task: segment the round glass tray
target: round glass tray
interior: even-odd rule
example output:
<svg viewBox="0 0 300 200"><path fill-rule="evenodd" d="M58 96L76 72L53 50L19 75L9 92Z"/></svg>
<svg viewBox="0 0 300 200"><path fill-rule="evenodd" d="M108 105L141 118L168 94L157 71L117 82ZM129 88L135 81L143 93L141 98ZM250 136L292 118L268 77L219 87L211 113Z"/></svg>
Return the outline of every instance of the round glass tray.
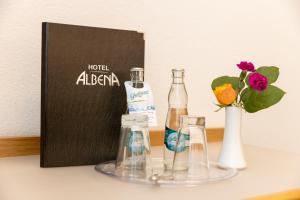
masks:
<svg viewBox="0 0 300 200"><path fill-rule="evenodd" d="M183 171L177 172L172 175L172 173L164 170L163 162L162 158L152 158L152 170L146 168L146 173L140 174L134 173L136 174L132 175L132 171L120 169L115 167L115 161L110 161L99 164L95 166L95 170L102 173L119 179L124 181L136 183L156 185L163 186L193 186L226 180L235 176L239 172L235 169L230 169L222 168L218 167L217 163L210 161L210 168L203 173L196 176L190 176L187 170Z"/></svg>

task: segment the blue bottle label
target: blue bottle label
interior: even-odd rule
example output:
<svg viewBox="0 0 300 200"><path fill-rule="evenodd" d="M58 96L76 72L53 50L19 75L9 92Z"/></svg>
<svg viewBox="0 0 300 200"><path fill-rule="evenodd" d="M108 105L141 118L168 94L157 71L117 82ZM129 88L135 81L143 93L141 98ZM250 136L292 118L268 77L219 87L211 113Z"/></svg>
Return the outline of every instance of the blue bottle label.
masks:
<svg viewBox="0 0 300 200"><path fill-rule="evenodd" d="M178 143L177 150L176 149L177 142L179 134L178 132L167 127L165 129L165 136L164 143L168 150L169 149L171 151L181 152L185 150L188 146L190 138L189 135L182 133Z"/></svg>
<svg viewBox="0 0 300 200"><path fill-rule="evenodd" d="M142 154L144 152L145 148L144 143L144 139L142 131L131 131L129 136L128 139L127 145L129 152L138 154Z"/></svg>

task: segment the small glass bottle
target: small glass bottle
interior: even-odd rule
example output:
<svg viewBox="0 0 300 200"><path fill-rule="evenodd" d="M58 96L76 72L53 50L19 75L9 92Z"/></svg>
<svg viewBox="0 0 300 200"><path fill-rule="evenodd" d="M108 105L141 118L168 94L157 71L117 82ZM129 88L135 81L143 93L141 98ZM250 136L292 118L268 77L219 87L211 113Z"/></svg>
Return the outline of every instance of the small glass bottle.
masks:
<svg viewBox="0 0 300 200"><path fill-rule="evenodd" d="M144 69L135 67L130 70L130 74L131 80L124 83L126 91L127 97L127 106L128 108L126 113L132 114L135 113L144 114L148 116L149 125L150 127L157 126L157 122L156 113L153 95L151 88L151 87L148 83L144 81Z"/></svg>
<svg viewBox="0 0 300 200"><path fill-rule="evenodd" d="M179 124L179 120L181 115L187 115L188 113L187 109L188 97L184 82L184 69L172 69L172 77L173 79L170 91L169 92L168 101L169 105L167 117L165 126L164 153L164 166L166 170L171 170L172 168L174 157L174 152L176 147L178 135ZM183 147L180 149L177 148L177 160L184 159L188 156L188 148L185 147L186 141L179 141L179 145ZM187 141L190 138L186 138Z"/></svg>
<svg viewBox="0 0 300 200"><path fill-rule="evenodd" d="M130 85L134 88L143 88L144 84L143 85L144 79L144 69L139 67L135 67L130 69L130 76L131 80L130 81ZM129 110L128 105L125 113L125 114L129 114Z"/></svg>

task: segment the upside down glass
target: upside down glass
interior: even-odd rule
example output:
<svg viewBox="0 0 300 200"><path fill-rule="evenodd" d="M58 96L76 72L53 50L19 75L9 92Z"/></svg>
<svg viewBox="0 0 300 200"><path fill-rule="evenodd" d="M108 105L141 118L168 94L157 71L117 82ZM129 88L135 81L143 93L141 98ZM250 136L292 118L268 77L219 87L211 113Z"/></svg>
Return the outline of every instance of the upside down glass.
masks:
<svg viewBox="0 0 300 200"><path fill-rule="evenodd" d="M205 117L195 116L182 115L180 118L180 127L178 131L179 135L178 136L173 165L172 169L172 173L174 178L188 178L190 179L207 178L209 174L209 163L207 145L207 138L205 128Z"/></svg>
<svg viewBox="0 0 300 200"><path fill-rule="evenodd" d="M150 149L150 145L148 125L148 116L140 114L130 114L126 115L122 115L121 133L120 138L118 154L116 162L116 168L120 176L137 178L141 177L145 177L147 173L146 170L150 168L151 169Z"/></svg>

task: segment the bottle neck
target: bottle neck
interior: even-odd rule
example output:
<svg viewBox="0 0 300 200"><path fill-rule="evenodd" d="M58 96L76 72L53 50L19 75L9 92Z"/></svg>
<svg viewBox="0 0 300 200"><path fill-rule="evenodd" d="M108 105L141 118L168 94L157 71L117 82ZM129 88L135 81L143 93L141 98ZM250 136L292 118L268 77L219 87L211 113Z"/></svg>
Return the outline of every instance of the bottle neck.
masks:
<svg viewBox="0 0 300 200"><path fill-rule="evenodd" d="M182 78L181 79L175 78L174 80L173 78L173 83L172 83L168 98L169 106L169 108L187 108L188 101L188 97L184 82Z"/></svg>
<svg viewBox="0 0 300 200"><path fill-rule="evenodd" d="M168 100L169 104L169 108L175 108L179 109L180 108L184 108L184 110L187 106L188 100L188 98L184 82L184 70L182 69L173 69L172 72L172 79L173 77L171 88L169 94Z"/></svg>
<svg viewBox="0 0 300 200"><path fill-rule="evenodd" d="M183 77L173 77L172 85L173 84L184 84L184 82Z"/></svg>
<svg viewBox="0 0 300 200"><path fill-rule="evenodd" d="M138 71L135 71L131 72L131 77L132 87L137 88L143 88L143 84L144 80L143 72Z"/></svg>
<svg viewBox="0 0 300 200"><path fill-rule="evenodd" d="M172 74L173 82L171 83L176 84L182 84L185 82L183 81L184 75L184 70L182 69L174 69L172 70Z"/></svg>
<svg viewBox="0 0 300 200"><path fill-rule="evenodd" d="M142 73L138 73L134 72L132 73L131 74L131 81L134 82L143 82L144 80L143 74Z"/></svg>

